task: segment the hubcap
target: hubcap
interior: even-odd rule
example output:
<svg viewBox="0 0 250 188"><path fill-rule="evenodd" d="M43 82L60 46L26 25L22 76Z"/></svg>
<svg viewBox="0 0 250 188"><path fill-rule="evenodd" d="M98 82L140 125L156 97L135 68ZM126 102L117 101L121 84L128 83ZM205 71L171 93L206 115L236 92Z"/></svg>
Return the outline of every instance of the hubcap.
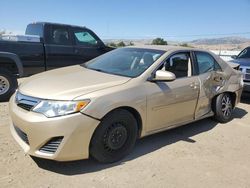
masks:
<svg viewBox="0 0 250 188"><path fill-rule="evenodd" d="M104 136L104 141L105 149L109 151L113 151L122 148L125 143L127 139L127 130L123 125L119 123L120 124L114 124L109 128Z"/></svg>
<svg viewBox="0 0 250 188"><path fill-rule="evenodd" d="M229 96L225 95L222 99L222 109L221 109L224 116L226 117L230 117L232 112L232 104L231 100Z"/></svg>
<svg viewBox="0 0 250 188"><path fill-rule="evenodd" d="M5 77L1 76L0 77L0 95L2 95L6 93L9 89L10 87L10 83L9 82Z"/></svg>

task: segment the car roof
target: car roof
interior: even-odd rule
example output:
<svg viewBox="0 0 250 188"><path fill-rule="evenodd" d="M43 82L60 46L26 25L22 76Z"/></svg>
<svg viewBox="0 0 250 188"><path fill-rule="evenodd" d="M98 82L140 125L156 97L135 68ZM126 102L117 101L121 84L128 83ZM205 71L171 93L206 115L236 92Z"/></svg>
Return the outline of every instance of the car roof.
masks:
<svg viewBox="0 0 250 188"><path fill-rule="evenodd" d="M150 49L161 50L165 51L180 50L195 50L207 52L209 51L201 49L196 48L186 47L179 46L167 45L137 45L133 46L126 47L128 48L135 48Z"/></svg>
<svg viewBox="0 0 250 188"><path fill-rule="evenodd" d="M43 22L37 21L39 22L34 22L29 24L38 24L47 25L45 24L51 25L64 26L75 27L89 29L87 27L83 26L66 24L59 23L47 22Z"/></svg>

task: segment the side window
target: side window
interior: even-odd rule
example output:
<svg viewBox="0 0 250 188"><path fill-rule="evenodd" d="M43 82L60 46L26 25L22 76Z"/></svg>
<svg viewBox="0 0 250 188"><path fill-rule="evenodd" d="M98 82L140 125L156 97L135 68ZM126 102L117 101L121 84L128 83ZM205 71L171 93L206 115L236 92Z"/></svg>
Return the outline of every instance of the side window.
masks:
<svg viewBox="0 0 250 188"><path fill-rule="evenodd" d="M190 53L178 53L176 54L175 54L166 60L162 69L173 73L176 75L176 78L187 77L192 76L192 67Z"/></svg>
<svg viewBox="0 0 250 188"><path fill-rule="evenodd" d="M71 42L69 32L67 28L61 27L52 27L51 37L50 41L52 44L63 45L71 45Z"/></svg>
<svg viewBox="0 0 250 188"><path fill-rule="evenodd" d="M221 70L220 66L219 65L211 55L205 52L195 52L198 65L199 71L200 75L201 74L212 71Z"/></svg>
<svg viewBox="0 0 250 188"><path fill-rule="evenodd" d="M93 35L89 32L84 30L74 30L74 34L75 40L77 45L92 46L93 46L97 45L97 41Z"/></svg>

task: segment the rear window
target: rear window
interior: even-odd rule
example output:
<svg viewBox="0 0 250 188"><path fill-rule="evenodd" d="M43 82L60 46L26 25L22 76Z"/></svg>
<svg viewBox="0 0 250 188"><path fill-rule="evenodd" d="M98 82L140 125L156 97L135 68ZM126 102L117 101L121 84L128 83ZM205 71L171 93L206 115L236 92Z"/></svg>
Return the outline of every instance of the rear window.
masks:
<svg viewBox="0 0 250 188"><path fill-rule="evenodd" d="M28 35L39 35L37 36L43 37L43 25L41 24L29 24L26 29L25 34Z"/></svg>

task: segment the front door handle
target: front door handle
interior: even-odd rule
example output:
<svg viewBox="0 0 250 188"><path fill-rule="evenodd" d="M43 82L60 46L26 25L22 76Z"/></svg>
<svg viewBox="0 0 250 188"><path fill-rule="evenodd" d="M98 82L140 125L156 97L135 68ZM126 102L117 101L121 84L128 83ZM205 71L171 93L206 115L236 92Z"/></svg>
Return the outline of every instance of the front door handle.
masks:
<svg viewBox="0 0 250 188"><path fill-rule="evenodd" d="M192 82L190 85L191 88L195 90L199 88L199 84L195 82Z"/></svg>

